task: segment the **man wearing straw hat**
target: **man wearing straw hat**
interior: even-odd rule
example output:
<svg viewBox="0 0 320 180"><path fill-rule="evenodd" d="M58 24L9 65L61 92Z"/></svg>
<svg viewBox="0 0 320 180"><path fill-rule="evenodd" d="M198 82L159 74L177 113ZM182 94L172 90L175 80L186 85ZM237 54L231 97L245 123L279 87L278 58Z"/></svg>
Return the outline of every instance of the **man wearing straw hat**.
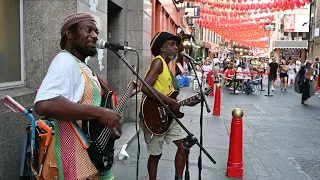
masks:
<svg viewBox="0 0 320 180"><path fill-rule="evenodd" d="M169 62L173 61L177 58L178 54L178 47L182 41L179 37L167 32L158 32L153 38L150 44L152 53L155 58L153 59L149 68L146 74L145 81L152 87L163 102L167 104L170 109L174 112L179 110L180 106L175 99L171 99L168 95L174 90L178 90L178 86L174 76L170 71L168 67ZM149 180L156 180L157 174L158 163L161 157L162 153L163 143L164 141L168 143L172 142L178 147L177 152L175 158L175 180L182 180L183 172L185 164L185 150L183 146L183 140L186 136L186 134L180 125L173 120L169 129L165 135L159 135L149 136L151 135L145 127L142 127L144 131L147 144L147 150L150 155L148 161ZM142 92L149 97L155 100L157 99L154 96L146 87L142 87ZM184 105L193 106L199 103L201 99L197 99L189 102ZM146 136L152 137L151 140L147 142ZM140 124L144 126L144 122Z"/></svg>

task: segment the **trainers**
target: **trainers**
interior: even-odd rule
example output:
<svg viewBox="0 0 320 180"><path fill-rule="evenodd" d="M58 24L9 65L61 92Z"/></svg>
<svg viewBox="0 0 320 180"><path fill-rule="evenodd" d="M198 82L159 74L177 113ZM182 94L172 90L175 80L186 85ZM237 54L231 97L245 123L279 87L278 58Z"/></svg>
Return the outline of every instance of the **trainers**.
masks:
<svg viewBox="0 0 320 180"><path fill-rule="evenodd" d="M275 88L273 87L272 86L271 91L275 91Z"/></svg>

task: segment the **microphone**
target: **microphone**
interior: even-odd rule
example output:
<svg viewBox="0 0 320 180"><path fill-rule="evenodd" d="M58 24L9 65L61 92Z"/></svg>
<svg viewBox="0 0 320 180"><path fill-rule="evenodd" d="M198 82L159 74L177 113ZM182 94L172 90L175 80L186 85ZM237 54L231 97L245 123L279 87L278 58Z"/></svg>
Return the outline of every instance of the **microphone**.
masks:
<svg viewBox="0 0 320 180"><path fill-rule="evenodd" d="M195 64L199 64L195 59L190 56L184 51L183 50L180 54L182 55L180 56L183 56L189 59L191 62Z"/></svg>
<svg viewBox="0 0 320 180"><path fill-rule="evenodd" d="M125 46L118 44L108 42L102 39L100 39L97 45L97 48L101 49L105 49L105 48L113 50L124 50L135 51L135 49L134 48Z"/></svg>

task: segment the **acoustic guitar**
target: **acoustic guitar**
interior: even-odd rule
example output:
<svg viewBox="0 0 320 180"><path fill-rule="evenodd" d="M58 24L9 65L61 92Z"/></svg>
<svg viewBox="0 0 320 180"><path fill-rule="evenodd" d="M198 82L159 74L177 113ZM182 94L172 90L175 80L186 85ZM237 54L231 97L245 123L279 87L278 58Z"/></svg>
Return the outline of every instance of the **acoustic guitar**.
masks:
<svg viewBox="0 0 320 180"><path fill-rule="evenodd" d="M145 128L151 133L155 135L161 135L165 134L168 130L170 126L173 119L171 115L167 113L165 109L162 105L161 103L146 96L142 99L141 111ZM183 106L188 102L199 98L201 94L199 93L195 95L178 102L181 106ZM174 91L167 95L171 98L176 100L177 97L179 93L178 91ZM213 88L209 87L205 89L204 95L208 96L211 92ZM176 114L177 118L182 118L185 114L179 111L174 113Z"/></svg>

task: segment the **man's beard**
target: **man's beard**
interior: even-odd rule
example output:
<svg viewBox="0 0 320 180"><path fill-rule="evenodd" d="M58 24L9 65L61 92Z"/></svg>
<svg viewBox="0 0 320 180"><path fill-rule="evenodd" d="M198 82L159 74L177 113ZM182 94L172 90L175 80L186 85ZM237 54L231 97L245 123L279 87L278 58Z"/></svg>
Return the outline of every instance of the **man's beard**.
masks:
<svg viewBox="0 0 320 180"><path fill-rule="evenodd" d="M168 59L168 60L172 61L176 60L177 56L177 54L166 54L166 56Z"/></svg>
<svg viewBox="0 0 320 180"><path fill-rule="evenodd" d="M83 56L86 57L91 56L91 57L97 54L97 50L96 48L92 48L92 49L87 47L84 45L82 45L78 42L76 42L76 37L74 38L72 38L71 43L71 48L79 53Z"/></svg>

